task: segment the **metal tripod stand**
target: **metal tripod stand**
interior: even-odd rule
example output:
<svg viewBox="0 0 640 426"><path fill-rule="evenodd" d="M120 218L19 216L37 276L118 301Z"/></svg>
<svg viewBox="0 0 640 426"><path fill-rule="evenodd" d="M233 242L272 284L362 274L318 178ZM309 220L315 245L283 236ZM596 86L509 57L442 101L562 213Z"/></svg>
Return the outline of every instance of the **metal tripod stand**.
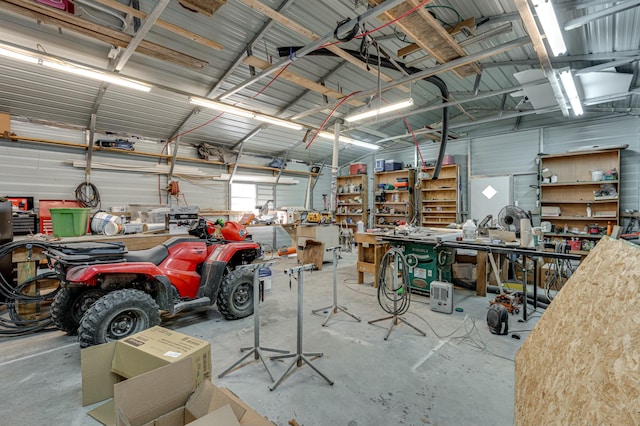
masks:
<svg viewBox="0 0 640 426"><path fill-rule="evenodd" d="M290 276L297 272L298 280L298 295L297 318L297 350L295 354L282 355L272 356L271 359L281 359L293 357L293 360L282 374L268 389L273 390L283 381L284 378L294 366L301 367L305 363L308 365L331 385L335 383L313 365L307 357L312 356L319 357L323 356L323 353L303 353L302 345L303 321L303 271L312 269L316 266L313 263L285 270Z"/></svg>
<svg viewBox="0 0 640 426"><path fill-rule="evenodd" d="M385 305L381 301L381 293L384 293L387 285L383 275L385 272L386 268L381 268L380 272L378 292L378 300L381 307L391 315L381 318L369 321L367 322L370 324L390 319L392 320L384 339L387 340L394 326L402 322L415 330L423 336L426 336L426 333L409 322L401 316L408 310L410 299L410 290L408 284L408 277L406 273L408 267L404 258L402 263L403 281L400 287L398 283L398 279L399 257L403 255L401 251L396 248L391 248L385 255L382 260L383 263L389 255L394 255L393 282L392 292L393 294L393 307L392 309ZM403 296L409 298L402 306L398 307L399 296L398 292L401 288Z"/></svg>
<svg viewBox="0 0 640 426"><path fill-rule="evenodd" d="M337 267L339 252L341 248L340 246L335 246L326 249L326 251L333 251L333 305L313 310L311 312L315 314L330 309L326 315L325 319L322 325L325 326L330 318L334 313L342 312L350 316L359 322L362 320L351 313L349 313L345 307L338 305L337 298Z"/></svg>
<svg viewBox="0 0 640 426"><path fill-rule="evenodd" d="M249 351L236 362L228 368L218 375L219 379L234 369L246 359L253 354L255 360L260 360L267 371L272 381L274 380L273 375L263 356L262 351L266 351L286 354L290 351L262 347L260 346L259 325L259 308L260 304L259 289L259 273L260 269L273 265L276 262L267 262L267 263L244 265L237 268L240 269L253 269L253 284L254 326L254 347L249 347L241 348L240 352Z"/></svg>

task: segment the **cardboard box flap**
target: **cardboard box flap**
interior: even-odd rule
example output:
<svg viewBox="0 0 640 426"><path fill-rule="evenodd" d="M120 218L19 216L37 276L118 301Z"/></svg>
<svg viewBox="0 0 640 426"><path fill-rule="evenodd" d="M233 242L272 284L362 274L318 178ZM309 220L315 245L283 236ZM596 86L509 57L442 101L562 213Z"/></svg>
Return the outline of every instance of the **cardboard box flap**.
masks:
<svg viewBox="0 0 640 426"><path fill-rule="evenodd" d="M189 426L240 426L240 424L235 415L231 406L227 404L210 413L205 416L198 419L192 422L188 423Z"/></svg>
<svg viewBox="0 0 640 426"><path fill-rule="evenodd" d="M232 401L236 403L246 409L245 413L240 420L240 426L275 426L275 424L267 419L263 416L258 413L227 388L218 388L219 391L226 396Z"/></svg>
<svg viewBox="0 0 640 426"><path fill-rule="evenodd" d="M81 350L82 398L82 404L85 406L114 397L113 396L113 385L118 382L118 376L111 371L111 364L116 344L116 342L103 344L86 348Z"/></svg>
<svg viewBox="0 0 640 426"><path fill-rule="evenodd" d="M185 406L186 412L185 420L187 421L204 417L208 414L226 405L230 405L236 419L240 420L246 412L246 408L231 398L219 388L214 385L210 382L205 381L199 386L189 399Z"/></svg>
<svg viewBox="0 0 640 426"><path fill-rule="evenodd" d="M129 426L141 426L169 412L186 404L195 387L192 371L192 362L190 357L175 363L167 365L119 383L114 386L114 401L116 409L116 425Z"/></svg>
<svg viewBox="0 0 640 426"><path fill-rule="evenodd" d="M103 404L89 411L88 414L99 422L106 426L115 426L116 423L115 418L115 408L113 399L111 399Z"/></svg>
<svg viewBox="0 0 640 426"><path fill-rule="evenodd" d="M185 417L185 412L184 407L180 407L176 409L159 417L153 422L151 422L151 425L156 426L183 426L186 424Z"/></svg>

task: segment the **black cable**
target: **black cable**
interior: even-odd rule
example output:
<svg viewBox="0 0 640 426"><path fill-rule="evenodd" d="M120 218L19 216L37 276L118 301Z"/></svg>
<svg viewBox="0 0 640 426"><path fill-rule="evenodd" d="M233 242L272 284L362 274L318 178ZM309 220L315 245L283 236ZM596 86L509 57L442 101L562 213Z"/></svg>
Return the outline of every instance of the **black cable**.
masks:
<svg viewBox="0 0 640 426"><path fill-rule="evenodd" d="M402 315L407 312L410 305L410 301L411 293L409 287L408 267L405 256L398 248L391 248L386 252L381 260L379 275L379 282L377 294L378 302L382 309L386 312L392 315ZM393 278L389 284L386 280L386 270L392 263L400 269L401 277L397 278L398 287L395 286L396 280ZM393 269L391 273L393 277L397 276L398 270Z"/></svg>
<svg viewBox="0 0 640 426"><path fill-rule="evenodd" d="M0 337L12 337L21 336L49 329L54 329L50 314L35 320L22 318L16 308L21 304L32 304L50 300L57 294L58 289L40 296L21 293L30 285L38 280L56 278L55 271L47 271L43 273L36 275L14 286L0 273L0 296L6 301L0 302L0 306L6 307L6 313L0 316ZM25 240L23 241L11 242L0 246L0 258L7 256L12 256L14 251L24 248L29 252L35 247L41 248L46 250L52 245L38 240ZM9 318L6 317L7 313Z"/></svg>
<svg viewBox="0 0 640 426"><path fill-rule="evenodd" d="M339 37L338 32L341 26L351 21L351 18L346 18L338 23L334 32L334 38L341 42L346 42L352 40L357 34L359 30L359 21L356 21L354 25L350 31L343 37Z"/></svg>
<svg viewBox="0 0 640 426"><path fill-rule="evenodd" d="M82 207L91 208L95 208L99 209L101 202L99 192L96 186L89 182L83 182L77 186L74 192L76 200Z"/></svg>

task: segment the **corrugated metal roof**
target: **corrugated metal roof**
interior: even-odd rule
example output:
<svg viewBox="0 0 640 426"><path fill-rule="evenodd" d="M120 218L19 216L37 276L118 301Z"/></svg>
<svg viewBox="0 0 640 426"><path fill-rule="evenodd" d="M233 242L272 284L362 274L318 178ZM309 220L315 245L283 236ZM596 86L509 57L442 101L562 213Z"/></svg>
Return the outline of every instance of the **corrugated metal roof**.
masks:
<svg viewBox="0 0 640 426"><path fill-rule="evenodd" d="M287 153L289 158L312 163L331 161L332 141L317 139L307 150L304 130L294 131L231 115L204 109L197 115L188 100L189 95L206 96L215 88L212 98L218 97L250 77L250 67L241 61L249 48L254 56L272 63L279 63L278 48L308 45L313 40L280 23L268 24L270 19L247 6L240 0L229 1L210 17L188 11L176 2L171 2L159 18L220 44L223 50L215 50L154 25L145 40L208 63L204 69L192 69L169 61L135 53L122 69L122 74L151 83L155 87L147 94L110 85L98 107L96 117L96 130L126 133L165 141L178 131L185 132L180 143L192 144L207 143L237 149L240 142L257 129L262 129L244 144L244 152L267 156ZM98 82L0 56L0 111L29 120L39 120L82 127L87 127L100 87ZM449 107L452 126L479 122L486 127L491 121L521 111L529 115L532 105L521 105L521 97L498 95L467 101L477 93L484 94L519 85L513 73L540 67L538 57L529 44L480 60L482 74L477 85L474 76L460 78L449 71L438 74L448 87L452 99L463 103ZM640 10L633 8L621 13L591 21L575 29L563 32L568 49L566 57L551 59L555 67L569 66L576 70L627 56L635 59L619 66L618 71L637 74L638 40L640 36ZM247 109L285 118L316 111L299 119L300 123L317 128L326 120L331 133L334 120L357 108L343 104L328 121L327 116L337 101L280 78L274 73L241 90L224 101ZM0 40L107 70L110 44L10 12L5 1L0 3ZM511 30L469 45L469 34L460 33L454 36L468 54L476 54L526 36L514 0L433 0L426 6L446 28L462 19L475 17L477 26L471 29L478 35L511 22ZM355 18L368 10L365 0L262 0L263 5L277 10L283 4L282 15L320 37L333 33L337 23L347 18ZM314 56L296 59L286 70L346 95L359 91L373 91L385 81L335 56ZM391 148L412 142L412 138L387 139L407 134L407 124L414 130L441 126L442 109L433 109L403 118L391 115L353 126L344 126L344 135L360 140ZM385 53L400 63L415 63L415 68L426 69L439 65L422 50L401 58L396 53L410 41L391 25L371 34ZM410 93L397 88L382 93L383 100L391 102L413 97L415 110L442 103L439 90L427 81L419 80L406 85ZM613 3L560 0L554 1L561 24L611 7ZM621 100L585 107L587 119L604 114L638 114L638 96L628 96ZM341 145L340 163L345 164L368 155L370 151L361 147ZM84 5L75 14L86 19L100 15L116 25L120 20ZM339 44L341 48L360 51L361 39ZM140 10L149 14L156 3L150 0L140 0ZM396 80L404 76L399 70L383 68L381 72ZM381 26L382 22L372 18L364 28L368 30ZM546 116L552 121L572 119L558 117L559 111ZM358 100L375 104L379 101L366 96ZM375 46L368 45L367 53L378 56ZM372 59L367 65L376 70L378 61ZM429 135L418 135L418 142L428 141ZM638 83L634 75L631 90ZM130 26L125 32L134 34Z"/></svg>

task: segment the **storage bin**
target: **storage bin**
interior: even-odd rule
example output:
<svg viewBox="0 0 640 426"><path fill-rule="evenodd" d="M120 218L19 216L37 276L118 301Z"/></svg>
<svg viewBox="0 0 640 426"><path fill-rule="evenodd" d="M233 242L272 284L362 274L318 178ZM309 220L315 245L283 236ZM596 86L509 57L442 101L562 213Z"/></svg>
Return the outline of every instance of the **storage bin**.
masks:
<svg viewBox="0 0 640 426"><path fill-rule="evenodd" d="M367 164L365 163L355 163L350 165L350 175L367 174Z"/></svg>
<svg viewBox="0 0 640 426"><path fill-rule="evenodd" d="M87 234L89 216L91 209L89 208L50 208L49 210L51 215L53 231L53 235L56 237L68 237L81 236Z"/></svg>
<svg viewBox="0 0 640 426"><path fill-rule="evenodd" d="M383 159L376 159L375 162L375 166L374 171L377 172L384 172L385 170L385 160Z"/></svg>
<svg viewBox="0 0 640 426"><path fill-rule="evenodd" d="M385 171L389 171L402 170L403 166L402 162L398 162L393 160L386 160L385 163Z"/></svg>

